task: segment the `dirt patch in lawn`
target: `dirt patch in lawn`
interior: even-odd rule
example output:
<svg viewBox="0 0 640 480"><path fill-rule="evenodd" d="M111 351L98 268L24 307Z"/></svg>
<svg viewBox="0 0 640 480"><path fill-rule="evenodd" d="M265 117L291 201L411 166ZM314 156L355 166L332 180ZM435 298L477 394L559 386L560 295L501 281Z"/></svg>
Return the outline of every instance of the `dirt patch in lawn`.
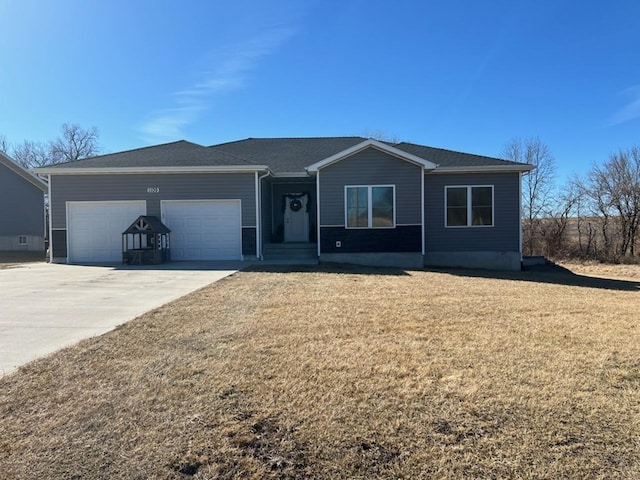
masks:
<svg viewBox="0 0 640 480"><path fill-rule="evenodd" d="M461 271L410 272L323 266L292 272L277 268L242 272L143 316L110 333L21 368L18 372L0 379L0 470L5 478L364 478L638 478L640 474L640 341L638 282L621 281L606 288L577 279L566 286L555 274L526 272L494 276Z"/></svg>
<svg viewBox="0 0 640 480"><path fill-rule="evenodd" d="M39 251L35 252L29 251L0 251L0 269L7 268L12 268L24 263L45 262L45 253Z"/></svg>

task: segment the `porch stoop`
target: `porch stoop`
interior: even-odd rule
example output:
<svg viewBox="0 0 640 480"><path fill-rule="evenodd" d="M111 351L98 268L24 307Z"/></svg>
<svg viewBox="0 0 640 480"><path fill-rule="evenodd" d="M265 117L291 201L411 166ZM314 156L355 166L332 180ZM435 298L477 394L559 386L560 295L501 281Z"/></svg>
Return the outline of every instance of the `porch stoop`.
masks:
<svg viewBox="0 0 640 480"><path fill-rule="evenodd" d="M300 261L306 263L318 262L317 245L313 243L301 243L272 243L264 244L263 249L263 257L265 262L280 261L293 262Z"/></svg>

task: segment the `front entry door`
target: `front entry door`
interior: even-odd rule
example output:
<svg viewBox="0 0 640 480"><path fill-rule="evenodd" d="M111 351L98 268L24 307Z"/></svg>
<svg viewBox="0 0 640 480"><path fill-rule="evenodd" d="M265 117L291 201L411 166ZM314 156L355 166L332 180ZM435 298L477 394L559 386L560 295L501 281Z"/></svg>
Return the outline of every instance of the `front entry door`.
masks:
<svg viewBox="0 0 640 480"><path fill-rule="evenodd" d="M306 192L305 194L285 194L285 210L284 214L285 232L284 238L285 242L309 242L309 214L308 210L309 200L309 196Z"/></svg>

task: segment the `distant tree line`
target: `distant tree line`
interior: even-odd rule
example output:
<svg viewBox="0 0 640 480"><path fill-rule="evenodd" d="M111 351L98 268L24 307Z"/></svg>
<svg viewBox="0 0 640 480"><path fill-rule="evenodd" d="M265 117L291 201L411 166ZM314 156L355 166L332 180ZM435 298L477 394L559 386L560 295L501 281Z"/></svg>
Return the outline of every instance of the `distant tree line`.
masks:
<svg viewBox="0 0 640 480"><path fill-rule="evenodd" d="M600 163L596 163L584 175L576 175L562 185L556 185L555 180L556 169L555 160L548 147L538 138L528 139L513 139L504 146L503 158L532 164L538 168L523 176L523 254L528 255L543 255L553 258L582 258L616 263L625 262L640 262L640 147L621 149Z"/></svg>
<svg viewBox="0 0 640 480"><path fill-rule="evenodd" d="M102 151L99 142L99 133L96 127L85 129L76 124L70 124L64 123L61 127L61 134L54 139L47 142L40 142L29 140L25 140L20 143L14 144L9 142L5 135L0 135L0 150L11 157L19 164L28 169L71 161L96 155Z"/></svg>

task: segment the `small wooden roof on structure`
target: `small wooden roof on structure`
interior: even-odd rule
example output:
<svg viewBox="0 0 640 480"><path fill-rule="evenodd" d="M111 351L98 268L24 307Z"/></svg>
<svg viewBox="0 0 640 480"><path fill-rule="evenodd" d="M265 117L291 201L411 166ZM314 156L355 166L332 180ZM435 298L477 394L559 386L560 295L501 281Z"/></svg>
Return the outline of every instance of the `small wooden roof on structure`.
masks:
<svg viewBox="0 0 640 480"><path fill-rule="evenodd" d="M155 216L146 216L144 215L137 218L122 234L166 234L171 232L171 230L163 224L159 218Z"/></svg>

